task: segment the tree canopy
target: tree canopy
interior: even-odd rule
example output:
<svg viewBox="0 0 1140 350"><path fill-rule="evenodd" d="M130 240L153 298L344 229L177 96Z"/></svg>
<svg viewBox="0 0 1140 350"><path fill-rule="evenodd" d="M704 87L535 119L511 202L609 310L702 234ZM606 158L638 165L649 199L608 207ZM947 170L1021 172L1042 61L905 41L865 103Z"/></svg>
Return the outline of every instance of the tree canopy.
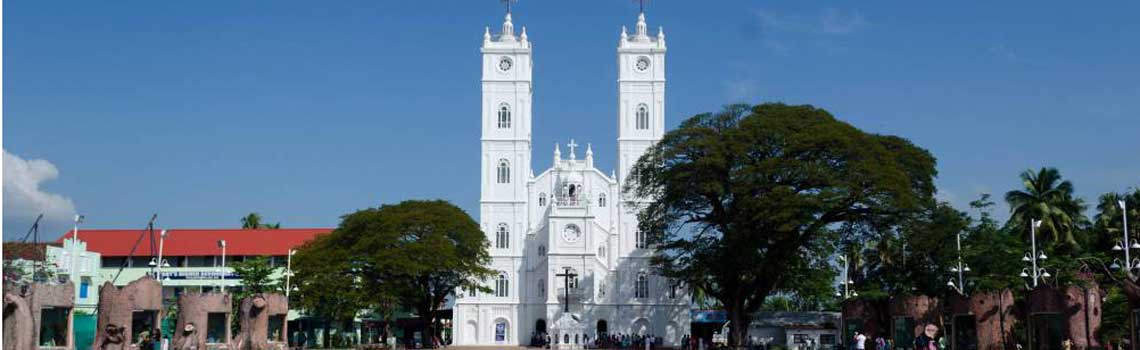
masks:
<svg viewBox="0 0 1140 350"><path fill-rule="evenodd" d="M393 306L393 299L415 310L425 325L432 327L430 335L439 331L430 322L447 297L460 287L480 288L482 281L494 272L486 267L490 262L487 240L476 222L459 208L445 201L427 201L411 200L396 204L360 210L342 217L342 221L333 232L309 243L299 250L294 264L299 282L303 284L302 304L314 311L329 308L331 303L344 306L337 314L338 319L351 319L350 314L367 307L380 308Z"/></svg>
<svg viewBox="0 0 1140 350"><path fill-rule="evenodd" d="M738 346L747 336L748 315L762 307L767 296L775 292L818 292L822 284L830 296L834 270L829 261L839 237L838 226L849 224L885 226L897 222L931 202L934 190L935 158L927 151L902 138L864 132L815 107L769 103L756 106L732 105L720 112L697 115L683 122L640 158L631 171L625 191L649 201L639 213L639 229L649 233L659 246L651 262L663 276L680 279L721 301L731 321L730 343Z"/></svg>

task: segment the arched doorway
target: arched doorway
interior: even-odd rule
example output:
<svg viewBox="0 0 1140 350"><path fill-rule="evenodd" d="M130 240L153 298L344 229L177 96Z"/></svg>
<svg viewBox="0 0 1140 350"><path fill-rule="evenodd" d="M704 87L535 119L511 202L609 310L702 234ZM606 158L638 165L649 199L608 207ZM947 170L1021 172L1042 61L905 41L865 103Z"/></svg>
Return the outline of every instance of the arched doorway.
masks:
<svg viewBox="0 0 1140 350"><path fill-rule="evenodd" d="M597 322L596 329L596 333L598 337L608 334L608 325L606 320L600 320Z"/></svg>
<svg viewBox="0 0 1140 350"><path fill-rule="evenodd" d="M546 321L543 319L538 319L535 324L535 333L539 335L545 334L547 332L547 328Z"/></svg>
<svg viewBox="0 0 1140 350"><path fill-rule="evenodd" d="M650 333L650 325L649 321L645 318L639 318L633 322L631 329L631 333L637 335L646 335Z"/></svg>

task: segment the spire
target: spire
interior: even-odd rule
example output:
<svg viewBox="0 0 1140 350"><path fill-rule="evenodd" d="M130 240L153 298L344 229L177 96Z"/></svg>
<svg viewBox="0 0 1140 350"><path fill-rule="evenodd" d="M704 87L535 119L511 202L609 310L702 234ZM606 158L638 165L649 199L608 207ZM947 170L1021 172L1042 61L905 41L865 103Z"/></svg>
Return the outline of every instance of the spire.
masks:
<svg viewBox="0 0 1140 350"><path fill-rule="evenodd" d="M526 43L528 40L526 28L527 27L523 26L522 29L520 37L520 41L524 43Z"/></svg>
<svg viewBox="0 0 1140 350"><path fill-rule="evenodd" d="M645 16L644 12L639 13L638 20L636 27L636 34L639 39L648 37L647 30L647 26L645 20Z"/></svg>
<svg viewBox="0 0 1140 350"><path fill-rule="evenodd" d="M585 158L587 165L588 169L593 167L593 156L592 145L589 143L587 143L586 158Z"/></svg>
<svg viewBox="0 0 1140 350"><path fill-rule="evenodd" d="M663 30L663 26L659 26L659 29L657 35L657 39L659 40L663 40L665 39L665 35Z"/></svg>
<svg viewBox="0 0 1140 350"><path fill-rule="evenodd" d="M488 26L486 27L485 28L485 32L483 37L484 41L485 42L489 42L491 39L491 35L489 30L489 26Z"/></svg>
<svg viewBox="0 0 1140 350"><path fill-rule="evenodd" d="M559 145L556 141L555 144L554 155L553 157L554 161L553 163L554 167L558 167L559 164L561 160L561 154L560 150Z"/></svg>
<svg viewBox="0 0 1140 350"><path fill-rule="evenodd" d="M511 13L508 12L505 16L505 19L502 26L502 32L499 40L506 41L514 41L515 39L514 30L513 26Z"/></svg>
<svg viewBox="0 0 1140 350"><path fill-rule="evenodd" d="M622 27L621 34L621 40L623 41L627 41L628 39L628 35L626 26L623 25Z"/></svg>

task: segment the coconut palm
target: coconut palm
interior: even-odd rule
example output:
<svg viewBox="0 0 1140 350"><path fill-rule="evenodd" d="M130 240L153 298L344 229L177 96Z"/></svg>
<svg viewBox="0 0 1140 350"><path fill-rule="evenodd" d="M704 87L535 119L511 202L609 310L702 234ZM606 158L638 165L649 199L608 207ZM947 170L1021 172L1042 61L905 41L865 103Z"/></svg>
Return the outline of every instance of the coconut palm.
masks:
<svg viewBox="0 0 1140 350"><path fill-rule="evenodd" d="M1122 209L1119 205L1119 201L1125 201L1128 209L1129 233L1132 239L1140 239L1140 202L1140 188L1130 193L1119 193L1111 192L1103 194L1099 197L1097 207L1098 212L1094 222L1094 231L1101 236L1095 241L1103 248L1109 248L1118 243L1122 238L1123 221L1122 216Z"/></svg>
<svg viewBox="0 0 1140 350"><path fill-rule="evenodd" d="M262 227L262 218L259 214L251 212L247 215L241 218L242 229L257 229Z"/></svg>
<svg viewBox="0 0 1140 350"><path fill-rule="evenodd" d="M1027 236L1031 232L1029 227L1031 220L1042 220L1037 232L1038 241L1047 242L1051 247L1066 246L1072 252L1081 248L1076 236L1079 226L1087 221L1082 213L1086 206L1082 200L1073 196L1074 189L1071 181L1063 180L1057 168L1044 167L1036 172L1028 169L1020 175L1024 186L1024 190L1013 190L1006 193L1005 200L1010 206L1011 216L1006 226L1014 232L1020 232Z"/></svg>

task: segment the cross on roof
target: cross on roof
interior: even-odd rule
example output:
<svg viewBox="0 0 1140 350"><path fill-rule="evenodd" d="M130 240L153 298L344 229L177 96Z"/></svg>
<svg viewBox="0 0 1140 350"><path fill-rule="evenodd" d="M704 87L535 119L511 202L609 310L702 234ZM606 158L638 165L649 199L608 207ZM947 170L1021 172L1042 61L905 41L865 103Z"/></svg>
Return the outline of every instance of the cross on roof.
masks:
<svg viewBox="0 0 1140 350"><path fill-rule="evenodd" d="M507 14L511 13L511 3L516 2L518 2L518 0L500 0L504 5L505 3Z"/></svg>
<svg viewBox="0 0 1140 350"><path fill-rule="evenodd" d="M640 11L640 12L644 12L644 8L647 1L648 3L648 0L633 0L639 3Z"/></svg>
<svg viewBox="0 0 1140 350"><path fill-rule="evenodd" d="M572 138L569 143L566 145L569 147L570 151L570 158L572 159L576 159L576 157L575 148L579 146Z"/></svg>

